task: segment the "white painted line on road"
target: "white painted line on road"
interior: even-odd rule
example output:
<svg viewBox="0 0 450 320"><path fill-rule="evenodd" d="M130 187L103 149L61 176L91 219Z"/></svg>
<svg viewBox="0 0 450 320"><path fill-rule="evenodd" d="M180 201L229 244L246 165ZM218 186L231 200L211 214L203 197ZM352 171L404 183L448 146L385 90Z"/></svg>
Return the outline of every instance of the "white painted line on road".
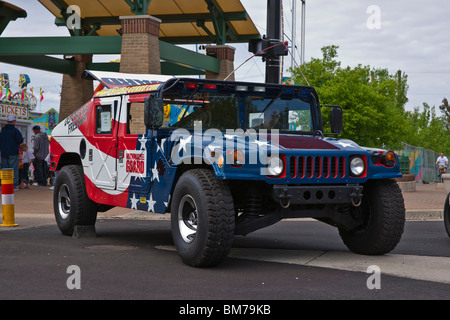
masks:
<svg viewBox="0 0 450 320"><path fill-rule="evenodd" d="M450 284L450 257L440 257L409 255L391 254L376 256L370 256L360 255L350 252L334 252L299 250L261 249L251 249L233 248L230 253L229 257L262 261L294 264L308 266L327 268L349 271L366 273L369 266L376 265L380 267L382 274L396 276L406 278Z"/></svg>

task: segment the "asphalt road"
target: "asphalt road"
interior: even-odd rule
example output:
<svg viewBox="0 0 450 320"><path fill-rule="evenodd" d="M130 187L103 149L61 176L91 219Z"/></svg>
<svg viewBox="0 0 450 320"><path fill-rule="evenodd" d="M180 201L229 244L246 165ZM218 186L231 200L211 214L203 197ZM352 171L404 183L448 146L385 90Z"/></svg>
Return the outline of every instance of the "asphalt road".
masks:
<svg viewBox="0 0 450 320"><path fill-rule="evenodd" d="M118 299L122 300L139 299L178 301L168 310L176 314L185 301L226 301L247 303L261 300L269 304L277 301L323 299L329 300L450 299L450 239L445 232L442 221L408 221L401 242L390 255L371 257L351 254L342 243L336 229L316 221L284 221L244 237L236 237L230 256L225 262L214 268L194 268L184 265L173 248L169 221L117 220L99 220L96 225L97 237L77 239L61 235L55 224L0 232L0 299L45 299ZM378 265L380 269L379 277L380 289L369 289L367 285L372 274L366 270L369 265ZM428 274L432 280L423 280L423 276ZM69 289L71 283L81 287ZM73 271L73 266L77 267L78 272Z"/></svg>

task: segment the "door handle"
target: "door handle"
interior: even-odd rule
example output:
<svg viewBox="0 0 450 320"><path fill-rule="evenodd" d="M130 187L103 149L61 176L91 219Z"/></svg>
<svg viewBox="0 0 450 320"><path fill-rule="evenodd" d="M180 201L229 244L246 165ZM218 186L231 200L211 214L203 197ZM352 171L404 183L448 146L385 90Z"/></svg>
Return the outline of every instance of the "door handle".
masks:
<svg viewBox="0 0 450 320"><path fill-rule="evenodd" d="M119 150L119 163L123 163L124 151L125 150Z"/></svg>

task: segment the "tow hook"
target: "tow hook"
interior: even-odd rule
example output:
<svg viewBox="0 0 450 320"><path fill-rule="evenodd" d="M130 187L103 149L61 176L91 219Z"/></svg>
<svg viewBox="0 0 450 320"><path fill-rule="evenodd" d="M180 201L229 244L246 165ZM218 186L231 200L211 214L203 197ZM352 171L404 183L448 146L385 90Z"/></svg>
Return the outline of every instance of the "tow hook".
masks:
<svg viewBox="0 0 450 320"><path fill-rule="evenodd" d="M285 188L280 192L279 197L280 201L279 201L281 206L284 208L288 208L290 205L290 200L291 196L289 195L288 194L288 190Z"/></svg>
<svg viewBox="0 0 450 320"><path fill-rule="evenodd" d="M350 195L351 200L354 207L359 207L361 204L362 199L363 195L360 189L355 188L351 194Z"/></svg>

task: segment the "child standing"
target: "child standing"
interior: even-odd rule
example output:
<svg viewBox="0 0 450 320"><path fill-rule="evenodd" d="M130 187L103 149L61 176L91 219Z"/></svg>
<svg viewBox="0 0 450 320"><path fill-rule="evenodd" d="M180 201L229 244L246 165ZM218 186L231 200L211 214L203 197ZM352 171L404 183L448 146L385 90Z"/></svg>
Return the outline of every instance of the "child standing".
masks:
<svg viewBox="0 0 450 320"><path fill-rule="evenodd" d="M23 168L21 169L22 171L20 176L21 182L20 186L18 187L21 189L25 188L29 189L29 180L28 176L29 166L32 160L35 158L33 154L24 143L21 147L23 153L22 158Z"/></svg>

